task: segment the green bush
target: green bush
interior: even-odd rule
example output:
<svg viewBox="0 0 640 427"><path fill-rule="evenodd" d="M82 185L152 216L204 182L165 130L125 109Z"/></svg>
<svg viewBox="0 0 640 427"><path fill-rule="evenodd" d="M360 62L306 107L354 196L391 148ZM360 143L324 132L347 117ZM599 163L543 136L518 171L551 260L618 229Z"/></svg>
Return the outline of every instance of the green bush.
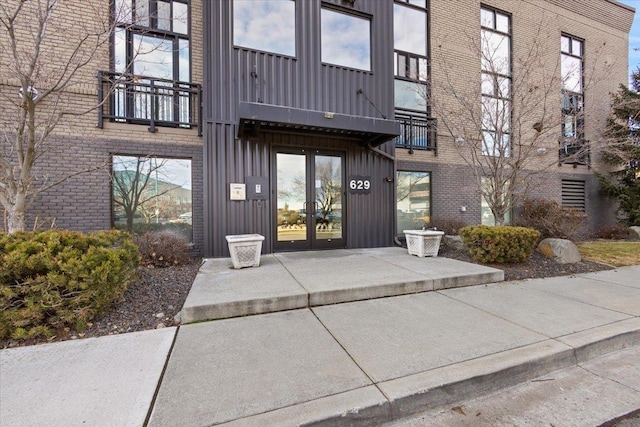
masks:
<svg viewBox="0 0 640 427"><path fill-rule="evenodd" d="M181 265L190 262L189 249L189 242L181 235L174 232L162 231L160 232L150 232L134 238L141 257L141 263L146 266L167 267L174 265Z"/></svg>
<svg viewBox="0 0 640 427"><path fill-rule="evenodd" d="M522 227L506 226L498 226L494 227L486 226L470 226L460 229L460 235L464 244L468 249L470 254L476 261L486 263L510 263L523 262L529 258L541 234L536 230Z"/></svg>
<svg viewBox="0 0 640 427"><path fill-rule="evenodd" d="M120 298L133 278L139 261L137 249L128 234L115 230L84 234L79 232L60 230L51 230L42 232L22 232L10 234L0 234L0 341L7 338L26 339L41 336L52 336L60 328L68 327L78 330L84 329L91 320L114 301Z"/></svg>
<svg viewBox="0 0 640 427"><path fill-rule="evenodd" d="M579 229L584 225L586 217L584 213L573 209L562 208L557 202L543 199L528 199L523 202L519 216L516 225L533 228L540 232L542 238L559 238L575 240Z"/></svg>

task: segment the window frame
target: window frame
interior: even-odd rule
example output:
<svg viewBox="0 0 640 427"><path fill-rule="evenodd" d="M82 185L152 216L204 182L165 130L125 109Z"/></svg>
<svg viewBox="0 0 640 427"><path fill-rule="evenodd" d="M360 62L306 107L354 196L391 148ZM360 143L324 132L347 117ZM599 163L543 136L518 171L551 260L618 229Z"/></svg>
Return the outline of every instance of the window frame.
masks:
<svg viewBox="0 0 640 427"><path fill-rule="evenodd" d="M584 126L585 128L584 117L585 106L584 85L585 53L585 39L563 32L561 33L560 54L561 64L565 57L577 59L580 61L580 77L579 81L580 85L578 92L565 88L565 80L569 77L564 75L561 65L561 79L562 84L561 95L561 112L562 116L561 127L561 139L559 153L560 161L572 155L575 151L581 149L584 145L585 139ZM578 43L580 47L580 54L574 54L574 43ZM568 51L563 48L563 39L568 39ZM581 163L577 159L575 163ZM569 127L568 119L571 122Z"/></svg>
<svg viewBox="0 0 640 427"><path fill-rule="evenodd" d="M320 52L321 64L324 66L338 67L343 69L356 71L370 74L374 74L373 66L374 62L373 57L374 52L373 48L373 20L371 15L366 14L353 10L322 2L320 10ZM369 44L368 49L369 66L368 69L355 67L350 65L341 64L333 62L325 61L323 58L324 49L323 48L322 13L324 10L345 15L349 17L365 20L368 24L369 29L368 40Z"/></svg>
<svg viewBox="0 0 640 427"><path fill-rule="evenodd" d="M433 171L397 169L396 172L395 183L396 181L395 194L395 217L396 227L395 231L396 235L401 236L403 235L401 228L408 229L401 226L398 216L398 190L397 186L400 181L400 173L413 174L424 174L428 179L428 198L426 210L429 218L429 222L423 220L426 226L431 221L433 214L432 204L433 200L432 194L433 182ZM410 219L414 223L411 229L415 229L416 223L415 225L416 217Z"/></svg>
<svg viewBox="0 0 640 427"><path fill-rule="evenodd" d="M193 169L194 159L190 157L182 157L167 155L158 155L156 154L150 155L123 153L111 153L109 159L109 172L111 177L110 184L110 220L112 228L118 228L116 222L115 183L113 176L115 172L116 158L123 158L136 159L136 161L144 160L161 159L164 161L189 161L188 171L189 175L189 184L191 216L189 231L189 236L183 236L188 238L189 242L193 243L194 239L194 235L193 231L194 227L193 221L194 201L194 176ZM167 200L166 194L163 193L159 196L156 195L159 201ZM170 184L177 185L177 183L162 181ZM184 184L179 187L184 190ZM179 199L181 204L182 197L180 195ZM167 193L173 190L167 190ZM144 202L137 207L139 208ZM160 182L159 178L157 181ZM179 219L179 214L177 218Z"/></svg>
<svg viewBox="0 0 640 427"><path fill-rule="evenodd" d="M480 86L482 118L481 124L482 145L481 149L482 155L491 156L498 156L503 155L510 158L512 149L511 127L513 118L513 36L513 15L507 12L481 3L480 8L480 21L481 35L480 50L484 49L484 31L506 37L509 44L508 49L508 74L497 72L493 70L486 70L481 56L481 67L480 71L481 77ZM488 109L494 101L497 107L502 102L508 104L503 111L508 111L508 117L502 119L507 123L502 123L503 130L492 129L485 126L486 121L484 111ZM498 17L507 18L507 31L499 30ZM493 94L485 93L485 81L491 81L493 89ZM491 13L491 26L485 25L483 18L485 12ZM507 82L507 94L505 97L501 92L502 82ZM500 134L503 141L506 136L506 141L497 146L495 141L499 139ZM492 144L489 143L485 135L491 135ZM496 117L505 115L500 113L496 107ZM500 121L496 118L495 128ZM488 80L483 76L489 76Z"/></svg>
<svg viewBox="0 0 640 427"><path fill-rule="evenodd" d="M394 75L394 80L404 81L404 82L422 85L425 89L428 88L431 77L430 50L430 17L429 0L425 0L425 7L410 3L406 0L395 0L393 4L394 8L397 6L406 8L424 13L425 25L425 55L396 48L394 39L394 56L393 54L394 65L393 69ZM397 106L395 100L395 82L394 85L394 109L398 111L423 115L426 117L430 114L430 105L426 101L423 109L416 109ZM411 59L415 59L417 67L417 74L412 78L411 68ZM400 62L401 58L405 59L404 74L401 70ZM423 75L420 64L423 60L425 69Z"/></svg>
<svg viewBox="0 0 640 427"><path fill-rule="evenodd" d="M111 69L115 71L133 75L135 59L134 46L134 37L138 35L144 38L146 36L170 41L172 46L172 74L171 81L190 83L193 71L191 66L192 62L191 31L191 6L189 0L162 0L169 3L171 12L176 2L187 6L186 33L182 33L158 28L157 6L159 0L142 0L150 4L148 17L149 26L136 24L136 9L138 0L128 0L131 6L131 10L129 15L130 21L118 20L117 1L112 2L112 14L116 30L112 36L111 51ZM188 41L189 76L187 80L180 80L180 41ZM125 63L121 65L117 64L118 51L116 53L116 34L119 30L124 30L125 51L124 55ZM173 13L170 21L173 28ZM153 77L148 75L140 75L144 77Z"/></svg>
<svg viewBox="0 0 640 427"><path fill-rule="evenodd" d="M298 21L297 17L298 11L298 3L294 0L287 0L292 3L294 8L293 11L294 29L293 34L293 54L286 53L263 49L245 45L237 44L235 39L236 35L235 18L235 6L236 0L232 0L231 4L232 6L231 33L231 39L233 48L253 51L287 58L296 59L298 54Z"/></svg>

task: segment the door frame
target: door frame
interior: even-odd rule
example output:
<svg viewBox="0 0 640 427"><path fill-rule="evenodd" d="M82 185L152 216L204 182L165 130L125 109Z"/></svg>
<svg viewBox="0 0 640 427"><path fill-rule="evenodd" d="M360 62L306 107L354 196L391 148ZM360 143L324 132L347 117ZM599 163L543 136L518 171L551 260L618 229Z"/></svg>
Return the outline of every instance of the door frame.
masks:
<svg viewBox="0 0 640 427"><path fill-rule="evenodd" d="M346 151L308 147L276 146L272 148L271 186L273 193L271 210L272 216L271 225L273 248L274 252L315 250L336 249L346 248L347 240L346 220L348 213L346 198ZM338 239L317 239L315 231L315 212L311 215L307 214L306 232L307 236L305 240L291 241L278 241L277 221L278 217L278 209L277 162L277 157L280 153L284 154L305 155L306 181L306 195L307 203L316 196L315 191L315 158L322 155L339 157L341 162L341 178L342 188L341 192L342 214L342 237Z"/></svg>

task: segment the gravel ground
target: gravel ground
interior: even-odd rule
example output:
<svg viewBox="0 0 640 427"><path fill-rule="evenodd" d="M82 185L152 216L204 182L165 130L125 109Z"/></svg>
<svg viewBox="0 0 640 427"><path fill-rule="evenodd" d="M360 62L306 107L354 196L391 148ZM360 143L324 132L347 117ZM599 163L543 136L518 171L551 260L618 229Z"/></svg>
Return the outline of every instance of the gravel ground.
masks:
<svg viewBox="0 0 640 427"><path fill-rule="evenodd" d="M121 300L115 303L111 309L93 321L90 327L81 332L67 331L60 331L58 335L50 339L16 342L9 340L0 342L1 348L108 335L166 327L175 325L174 316L180 311L202 261L198 259L187 265L164 268L154 268L140 267L138 271L138 280L130 285ZM506 281L576 274L611 269L610 266L587 261L574 264L559 264L535 252L530 259L523 263L513 264L487 265L504 270ZM466 252L442 245L438 256L473 262Z"/></svg>

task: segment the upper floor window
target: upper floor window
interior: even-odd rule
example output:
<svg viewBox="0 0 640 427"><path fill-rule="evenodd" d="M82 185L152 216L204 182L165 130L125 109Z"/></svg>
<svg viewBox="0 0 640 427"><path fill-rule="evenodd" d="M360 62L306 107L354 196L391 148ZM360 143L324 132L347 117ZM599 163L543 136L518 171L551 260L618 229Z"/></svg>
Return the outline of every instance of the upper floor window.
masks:
<svg viewBox="0 0 640 427"><path fill-rule="evenodd" d="M359 16L351 15L331 9L323 8L321 12L321 57L323 62L366 71L371 71L371 41L370 20Z"/></svg>
<svg viewBox="0 0 640 427"><path fill-rule="evenodd" d="M582 121L583 97L583 41L567 35L561 35L561 67L562 89L562 112L563 116L562 131L564 138L581 138L583 125Z"/></svg>
<svg viewBox="0 0 640 427"><path fill-rule="evenodd" d="M188 17L189 11L188 0L163 1L159 0L116 0L114 4L114 14L117 25L114 36L114 71L120 73L131 73L140 76L186 82L190 82L190 50Z"/></svg>
<svg viewBox="0 0 640 427"><path fill-rule="evenodd" d="M427 44L427 19L426 0L419 1L411 0L402 0L394 4L394 69L395 79L394 88L396 108L419 111L426 111L426 102L427 96L425 83L428 79Z"/></svg>
<svg viewBox="0 0 640 427"><path fill-rule="evenodd" d="M294 57L296 53L295 20L295 2L291 0L233 0L233 45Z"/></svg>
<svg viewBox="0 0 640 427"><path fill-rule="evenodd" d="M583 69L584 41L573 36L562 34L561 39L561 78L562 82L561 103L562 123L561 127L562 137L560 141L559 156L561 161L585 164L589 162L589 154L584 142L584 118Z"/></svg>
<svg viewBox="0 0 640 427"><path fill-rule="evenodd" d="M511 149L511 139L510 135L511 113L511 30L510 16L497 10L481 7L481 34L480 55L482 76L481 82L482 97L481 101L482 117L482 132L483 138L482 151L483 155L500 156L509 156Z"/></svg>

